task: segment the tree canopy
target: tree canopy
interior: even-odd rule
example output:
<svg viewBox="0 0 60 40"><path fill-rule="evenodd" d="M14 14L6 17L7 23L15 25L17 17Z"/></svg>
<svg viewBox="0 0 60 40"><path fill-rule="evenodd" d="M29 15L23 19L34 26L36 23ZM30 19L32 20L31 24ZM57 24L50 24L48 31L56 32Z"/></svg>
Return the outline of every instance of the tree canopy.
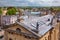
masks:
<svg viewBox="0 0 60 40"><path fill-rule="evenodd" d="M7 15L15 15L16 13L16 8L9 8L7 12Z"/></svg>
<svg viewBox="0 0 60 40"><path fill-rule="evenodd" d="M2 13L2 9L0 7L0 16Z"/></svg>

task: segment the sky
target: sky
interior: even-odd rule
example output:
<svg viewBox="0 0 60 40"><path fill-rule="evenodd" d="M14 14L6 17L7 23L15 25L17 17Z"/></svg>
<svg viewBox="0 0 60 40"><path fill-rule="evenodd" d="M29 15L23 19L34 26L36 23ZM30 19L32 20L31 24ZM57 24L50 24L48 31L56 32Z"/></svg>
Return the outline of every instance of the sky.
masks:
<svg viewBox="0 0 60 40"><path fill-rule="evenodd" d="M44 6L42 7L47 6L60 6L60 0L0 0L0 6L39 6L41 7Z"/></svg>

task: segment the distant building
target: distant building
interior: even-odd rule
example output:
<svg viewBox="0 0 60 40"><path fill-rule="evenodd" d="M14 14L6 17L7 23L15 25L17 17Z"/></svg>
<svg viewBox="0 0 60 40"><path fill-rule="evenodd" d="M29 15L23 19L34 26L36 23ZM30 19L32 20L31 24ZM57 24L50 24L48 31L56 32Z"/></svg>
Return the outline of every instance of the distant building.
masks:
<svg viewBox="0 0 60 40"><path fill-rule="evenodd" d="M59 40L60 40L60 12L58 12L56 13L57 21L59 24Z"/></svg>
<svg viewBox="0 0 60 40"><path fill-rule="evenodd" d="M39 12L31 12L31 15L37 16L41 16L41 13Z"/></svg>
<svg viewBox="0 0 60 40"><path fill-rule="evenodd" d="M7 11L7 8L2 8L2 15L6 15Z"/></svg>
<svg viewBox="0 0 60 40"><path fill-rule="evenodd" d="M28 18L27 20L24 21L16 21L16 23L11 25L7 25L2 28L5 30L5 34L4 37L5 37L5 40L58 40L58 32L60 31L58 30L59 24L58 23L56 23L54 25L53 24L51 25L51 20L52 20L52 22L55 20L52 20L52 18L51 18L52 16L49 16L49 15L45 16L40 19L40 22L35 22L38 21L38 20L40 17L37 18L38 18L33 20L33 19L31 19L29 20ZM41 19L46 18L44 20ZM35 24L35 23L37 23ZM48 17L47 17L48 16ZM50 18L51 18L51 19ZM46 22L45 22L46 21ZM35 26L34 26L35 25Z"/></svg>
<svg viewBox="0 0 60 40"><path fill-rule="evenodd" d="M60 23L60 12L57 12L56 15L57 18Z"/></svg>
<svg viewBox="0 0 60 40"><path fill-rule="evenodd" d="M1 22L0 22L2 26L5 25L7 25L14 24L17 19L18 19L18 15L12 15L8 16L10 15L6 15L2 16L1 14L1 20L0 18Z"/></svg>
<svg viewBox="0 0 60 40"><path fill-rule="evenodd" d="M34 12L38 12L39 11L38 8L32 8L32 10L30 11Z"/></svg>

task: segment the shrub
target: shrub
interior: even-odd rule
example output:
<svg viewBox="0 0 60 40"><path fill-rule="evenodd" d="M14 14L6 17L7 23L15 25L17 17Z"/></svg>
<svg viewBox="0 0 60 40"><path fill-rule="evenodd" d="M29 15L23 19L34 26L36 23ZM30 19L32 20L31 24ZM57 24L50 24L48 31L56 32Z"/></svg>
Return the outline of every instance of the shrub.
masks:
<svg viewBox="0 0 60 40"><path fill-rule="evenodd" d="M0 7L0 16L2 13L2 9Z"/></svg>

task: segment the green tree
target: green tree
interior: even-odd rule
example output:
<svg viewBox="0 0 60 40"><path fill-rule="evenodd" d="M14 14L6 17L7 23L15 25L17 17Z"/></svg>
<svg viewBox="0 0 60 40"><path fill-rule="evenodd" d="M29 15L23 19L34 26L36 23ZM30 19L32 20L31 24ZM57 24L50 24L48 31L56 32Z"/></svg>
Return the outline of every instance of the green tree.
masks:
<svg viewBox="0 0 60 40"><path fill-rule="evenodd" d="M0 7L0 15L2 15L2 9Z"/></svg>
<svg viewBox="0 0 60 40"><path fill-rule="evenodd" d="M15 15L16 13L16 9L14 8L10 8L9 10L8 8L7 15Z"/></svg>

